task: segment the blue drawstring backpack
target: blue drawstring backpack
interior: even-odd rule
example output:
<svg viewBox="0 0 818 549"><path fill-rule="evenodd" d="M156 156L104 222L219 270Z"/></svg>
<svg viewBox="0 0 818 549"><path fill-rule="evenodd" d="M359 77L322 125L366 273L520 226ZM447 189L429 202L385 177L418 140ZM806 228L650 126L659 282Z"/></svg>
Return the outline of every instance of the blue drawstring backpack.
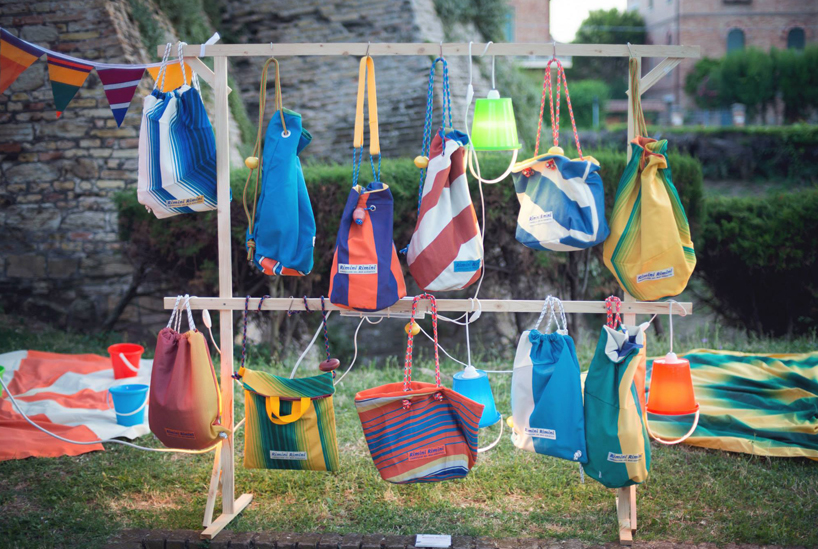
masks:
<svg viewBox="0 0 818 549"><path fill-rule="evenodd" d="M534 329L523 332L517 348L512 377L512 441L518 448L585 464L587 460L584 411L580 373L574 342L568 335L564 311L559 299L548 296ZM537 329L550 307L551 312L544 334ZM548 333L552 319L558 328L556 333ZM556 314L558 306L562 328Z"/></svg>
<svg viewBox="0 0 818 549"><path fill-rule="evenodd" d="M254 152L245 162L250 169L243 195L244 207L248 220L247 240L248 260L268 275L301 276L309 274L313 267L313 253L316 230L315 220L298 155L311 141L311 134L303 128L300 114L283 108L279 75L279 66L276 59L272 58L265 63L262 74L259 104L259 126ZM275 64L275 112L267 128L261 163L257 156L261 147L261 136L266 98L267 69L271 62ZM247 206L247 192L250 181L255 172L255 183L252 214ZM259 179L261 179L261 189L259 197Z"/></svg>

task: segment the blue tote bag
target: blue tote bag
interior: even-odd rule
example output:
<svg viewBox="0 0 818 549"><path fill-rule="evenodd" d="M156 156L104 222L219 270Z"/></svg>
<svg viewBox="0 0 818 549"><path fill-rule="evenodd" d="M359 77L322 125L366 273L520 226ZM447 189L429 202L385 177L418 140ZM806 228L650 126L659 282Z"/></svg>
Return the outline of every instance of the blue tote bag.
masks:
<svg viewBox="0 0 818 549"><path fill-rule="evenodd" d="M283 108L279 78L279 66L276 59L272 58L265 63L262 74L259 103L259 126L254 152L245 162L251 170L243 192L244 209L248 219L247 241L248 260L268 275L301 276L309 274L313 267L313 254L316 230L315 219L298 155L311 142L311 134L303 128L300 114ZM266 97L267 70L270 63L275 63L275 112L267 128L261 161L256 157L261 147L261 135ZM255 173L255 185L252 200L252 213L248 207L248 187Z"/></svg>
<svg viewBox="0 0 818 549"><path fill-rule="evenodd" d="M561 303L558 299L548 296L535 328L524 332L517 347L512 377L512 441L518 448L585 464L587 460L584 413L580 371L573 340L567 333L565 317ZM551 313L544 333L537 330L550 307ZM552 319L558 327L557 333L548 333ZM562 328L556 312L558 306Z"/></svg>
<svg viewBox="0 0 818 549"><path fill-rule="evenodd" d="M540 118L534 158L515 164L512 171L515 188L520 206L516 235L518 241L528 247L539 250L574 251L588 248L603 242L610 232L605 218L603 182L599 174L599 163L593 158L582 154L574 119L564 71L559 61L553 58L545 70L545 82L541 105ZM559 145L559 111L561 82L564 83L567 103L575 137L579 159L568 159ZM552 126L553 146L543 155L538 155L546 91L549 97ZM555 61L558 66L556 87L557 93L555 112L551 82L550 63Z"/></svg>

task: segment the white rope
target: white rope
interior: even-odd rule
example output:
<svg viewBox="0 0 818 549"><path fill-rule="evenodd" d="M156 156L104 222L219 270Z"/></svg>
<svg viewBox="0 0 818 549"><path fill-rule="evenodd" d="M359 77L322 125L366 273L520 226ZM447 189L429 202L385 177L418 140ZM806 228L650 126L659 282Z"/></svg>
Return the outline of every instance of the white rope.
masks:
<svg viewBox="0 0 818 549"><path fill-rule="evenodd" d="M504 427L504 422L503 417L504 416L500 415L500 432L497 438L491 444L487 446L482 448L478 448L478 453L483 453L495 447L501 440L503 435Z"/></svg>
<svg viewBox="0 0 818 549"><path fill-rule="evenodd" d="M309 343L297 360L292 370L290 375L290 379L293 379L299 366L308 352L314 344L318 336L321 332L323 328L323 322L319 324L319 325L314 335ZM327 320L330 316L332 311L328 311L326 315Z"/></svg>
<svg viewBox="0 0 818 549"><path fill-rule="evenodd" d="M353 358L349 366L345 372L334 382L334 385L338 385L351 370L356 362L358 354L358 343L357 341L358 333L364 321L372 325L380 324L383 320L382 316L377 322L371 321L368 316L363 316L356 329L354 333L353 341L354 347L354 353Z"/></svg>
<svg viewBox="0 0 818 549"><path fill-rule="evenodd" d="M196 454L200 454L207 453L221 446L221 441L203 450L192 450L161 448L151 448L145 447L128 442L115 439L103 439L91 441L77 441L65 438L49 431L31 420L25 413L9 390L4 381L0 377L0 383L17 411L27 422L39 430L57 439L71 444L82 445L93 445L105 443L115 443L131 447L145 451L169 453ZM228 436L222 432L219 436L224 439Z"/></svg>

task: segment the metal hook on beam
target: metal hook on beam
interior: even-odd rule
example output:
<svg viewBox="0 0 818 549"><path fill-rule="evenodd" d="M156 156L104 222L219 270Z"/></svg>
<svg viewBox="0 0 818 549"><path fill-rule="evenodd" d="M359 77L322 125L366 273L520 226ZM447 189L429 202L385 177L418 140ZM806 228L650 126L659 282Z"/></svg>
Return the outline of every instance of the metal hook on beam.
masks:
<svg viewBox="0 0 818 549"><path fill-rule="evenodd" d="M365 57L369 57L369 52L371 44L370 40L369 42L368 40L366 51L365 53Z"/></svg>

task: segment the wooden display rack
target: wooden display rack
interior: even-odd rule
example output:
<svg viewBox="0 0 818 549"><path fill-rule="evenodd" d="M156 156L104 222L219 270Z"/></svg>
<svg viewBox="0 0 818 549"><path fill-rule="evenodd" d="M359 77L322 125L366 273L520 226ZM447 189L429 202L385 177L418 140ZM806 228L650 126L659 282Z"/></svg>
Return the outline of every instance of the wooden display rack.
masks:
<svg viewBox="0 0 818 549"><path fill-rule="evenodd" d="M234 428L216 452L201 537L205 539L213 538L252 501L252 494L244 494L235 499L233 431L239 426L234 425L233 346L233 311L244 309L246 299L233 297L232 287L230 197L230 169L228 113L228 57L349 56L455 56L469 55L469 45L465 43L305 43L277 44L271 43L240 45L187 45L184 49L185 60L215 91L215 131L217 162L219 297L191 298L191 308L218 310L220 314L222 422ZM640 80L640 94L646 92L685 58L700 58L700 48L696 46L598 45L542 43L532 44L511 44L497 43L489 46L485 54L499 56L635 57L640 67L642 57L664 58L657 66ZM637 526L636 486L616 490L616 502L620 544L630 545ZM480 300L481 309L486 312L539 312L543 304L542 300ZM635 324L635 314L679 314L670 312L666 304L638 302L626 294L622 307L625 324ZM567 313L605 313L604 302L563 301ZM263 310L304 310L304 301L278 298L264 300ZM460 312L473 310L474 303L467 299L438 299L438 310ZM378 315L406 313L411 308L411 298L406 298ZM628 141L635 137L635 120L632 105L628 102ZM219 487L222 495L222 514L214 521L212 517ZM213 72L201 61L200 57L214 57ZM175 297L166 297L163 304L166 309L174 308ZM312 309L320 308L320 301L315 298L307 300ZM688 315L692 312L692 303L681 303ZM486 45L475 43L472 49L482 52ZM160 57L164 52L164 45L156 49ZM427 303L421 301L420 310L426 311ZM329 305L328 310L339 310L335 305ZM250 302L257 308L258 298Z"/></svg>

